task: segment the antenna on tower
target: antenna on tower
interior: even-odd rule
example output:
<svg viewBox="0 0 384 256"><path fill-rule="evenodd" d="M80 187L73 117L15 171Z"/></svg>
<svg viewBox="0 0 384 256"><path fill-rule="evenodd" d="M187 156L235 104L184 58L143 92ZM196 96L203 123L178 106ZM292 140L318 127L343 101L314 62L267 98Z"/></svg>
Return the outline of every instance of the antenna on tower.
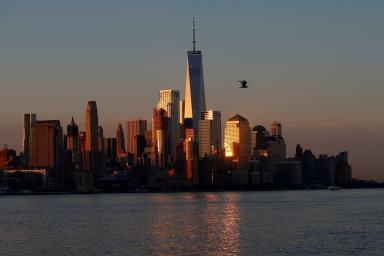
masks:
<svg viewBox="0 0 384 256"><path fill-rule="evenodd" d="M197 52L196 51L196 45L195 30L196 30L195 25L195 18L193 15L193 53Z"/></svg>

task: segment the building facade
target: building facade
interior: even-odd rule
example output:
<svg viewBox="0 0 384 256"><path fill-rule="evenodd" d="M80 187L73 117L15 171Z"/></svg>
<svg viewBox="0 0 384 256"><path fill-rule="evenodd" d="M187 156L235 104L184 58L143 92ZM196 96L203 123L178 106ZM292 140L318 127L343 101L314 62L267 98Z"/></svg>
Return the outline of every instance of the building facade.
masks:
<svg viewBox="0 0 384 256"><path fill-rule="evenodd" d="M220 111L208 110L210 111L205 111L201 113L201 118L199 121L199 133L198 137L199 145L199 158L202 158L206 156L210 156L221 151L221 115Z"/></svg>
<svg viewBox="0 0 384 256"><path fill-rule="evenodd" d="M159 96L159 102L157 107L165 110L168 118L169 124L168 134L170 155L170 160L173 161L176 155L176 146L179 140L180 136L180 129L179 125L180 117L179 107L180 101L180 94L178 90L167 89L165 90L161 90Z"/></svg>
<svg viewBox="0 0 384 256"><path fill-rule="evenodd" d="M187 52L186 76L185 89L185 102L184 119L192 119L193 126L195 137L198 132L198 124L200 117L201 112L206 111L206 106L204 86L203 64L202 59L202 54L200 50L196 50L195 27L195 23L193 21L193 48Z"/></svg>

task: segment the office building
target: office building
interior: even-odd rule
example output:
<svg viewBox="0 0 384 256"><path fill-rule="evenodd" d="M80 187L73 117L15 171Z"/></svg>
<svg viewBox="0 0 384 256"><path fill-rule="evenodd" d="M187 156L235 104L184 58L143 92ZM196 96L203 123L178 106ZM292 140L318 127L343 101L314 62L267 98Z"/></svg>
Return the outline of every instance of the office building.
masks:
<svg viewBox="0 0 384 256"><path fill-rule="evenodd" d="M24 114L24 118L23 137L23 157L22 161L24 165L27 165L29 161L29 157L30 139L30 129L32 125L36 122L36 114Z"/></svg>
<svg viewBox="0 0 384 256"><path fill-rule="evenodd" d="M136 147L135 140L135 136L140 135L144 135L144 133L147 129L147 120L137 119L135 120L130 120L126 122L126 135L127 133L126 140L127 146L126 151L127 149L128 153L133 154L134 160L137 156L136 154L135 156Z"/></svg>
<svg viewBox="0 0 384 256"><path fill-rule="evenodd" d="M153 125L152 130L152 142L158 155L158 166L161 168L165 168L167 165L168 161L168 155L167 134L168 134L167 130L168 120L167 115L165 110L161 108L155 108L153 112L152 125Z"/></svg>
<svg viewBox="0 0 384 256"><path fill-rule="evenodd" d="M221 149L221 115L220 111L208 110L210 111L205 111L201 113L201 118L199 121L199 133L198 138L199 144L199 158L202 158L206 156L210 157L211 155L219 153Z"/></svg>
<svg viewBox="0 0 384 256"><path fill-rule="evenodd" d="M166 89L168 90L161 90L159 96L159 102L157 108L165 109L168 119L169 123L168 128L168 137L169 141L168 143L170 152L169 153L172 162L176 155L176 146L179 140L180 136L180 126L179 128L180 116L179 107L180 101L179 90Z"/></svg>
<svg viewBox="0 0 384 256"><path fill-rule="evenodd" d="M116 139L117 155L120 159L120 157L125 157L126 155L125 143L124 132L123 128L120 122L116 130Z"/></svg>
<svg viewBox="0 0 384 256"><path fill-rule="evenodd" d="M47 168L49 171L49 187L56 190L60 190L64 189L63 157L64 156L63 137L63 131L59 120L49 120L47 121L37 121L30 127L30 133L29 166L35 168Z"/></svg>
<svg viewBox="0 0 384 256"><path fill-rule="evenodd" d="M199 122L201 112L205 111L206 107L204 85L203 64L202 59L202 55L201 51L196 49L195 27L195 23L193 20L193 48L187 52L186 78L185 93L185 102L184 119L192 119L193 126L195 137L198 133L198 120Z"/></svg>
<svg viewBox="0 0 384 256"><path fill-rule="evenodd" d="M79 129L75 122L73 116L71 122L67 127L66 150L71 152L71 158L72 156L71 162L77 167L79 167L81 163L80 164L81 158L79 140Z"/></svg>
<svg viewBox="0 0 384 256"><path fill-rule="evenodd" d="M236 170L233 175L233 181L235 185L248 185L248 179L249 161L251 157L251 131L248 120L240 115L236 115L226 121L226 127L224 133L224 141L225 157L232 159L236 166Z"/></svg>
<svg viewBox="0 0 384 256"><path fill-rule="evenodd" d="M86 142L85 146L86 151L91 152L96 152L99 150L98 143L99 138L98 135L98 131L99 127L98 122L98 117L97 106L95 101L89 101L87 105L86 114Z"/></svg>

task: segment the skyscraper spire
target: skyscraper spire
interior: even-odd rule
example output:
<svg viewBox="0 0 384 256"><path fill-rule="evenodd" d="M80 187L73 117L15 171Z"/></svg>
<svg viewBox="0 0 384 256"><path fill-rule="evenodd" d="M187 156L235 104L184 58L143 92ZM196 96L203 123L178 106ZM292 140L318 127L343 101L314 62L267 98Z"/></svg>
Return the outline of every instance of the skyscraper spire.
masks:
<svg viewBox="0 0 384 256"><path fill-rule="evenodd" d="M185 102L184 117L185 121L189 124L193 121L193 133L197 136L198 132L198 122L200 118L201 112L206 110L205 98L203 69L202 56L201 51L196 49L195 24L195 19L193 16L193 48L187 52L186 78L185 89Z"/></svg>
<svg viewBox="0 0 384 256"><path fill-rule="evenodd" d="M195 19L193 15L193 53L197 52L196 51L196 45L195 30L196 30L195 27Z"/></svg>

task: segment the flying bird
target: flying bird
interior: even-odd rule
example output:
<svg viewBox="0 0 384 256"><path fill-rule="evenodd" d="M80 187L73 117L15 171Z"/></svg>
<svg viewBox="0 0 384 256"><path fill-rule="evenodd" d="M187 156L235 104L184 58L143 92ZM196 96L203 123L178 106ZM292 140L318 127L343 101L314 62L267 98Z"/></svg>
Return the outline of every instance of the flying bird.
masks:
<svg viewBox="0 0 384 256"><path fill-rule="evenodd" d="M247 81L243 80L239 81L238 82L242 85L238 88L248 88L247 83Z"/></svg>

